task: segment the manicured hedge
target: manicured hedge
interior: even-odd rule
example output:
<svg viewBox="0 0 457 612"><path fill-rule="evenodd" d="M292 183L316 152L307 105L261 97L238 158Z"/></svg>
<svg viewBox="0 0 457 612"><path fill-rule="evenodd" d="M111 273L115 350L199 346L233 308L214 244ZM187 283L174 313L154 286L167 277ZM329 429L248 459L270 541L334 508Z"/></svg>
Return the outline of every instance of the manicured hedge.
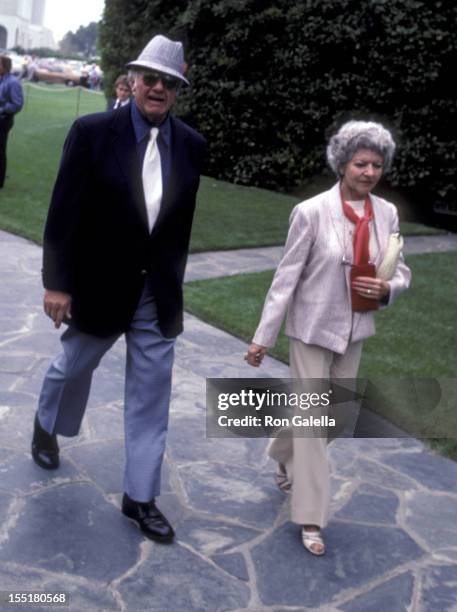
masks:
<svg viewBox="0 0 457 612"><path fill-rule="evenodd" d="M151 36L160 31L185 41L192 89L181 96L178 110L182 116L201 131L210 143L207 174L232 181L277 189L288 189L325 170L324 145L330 131L350 117L374 118L382 121L392 128L399 144L398 153L390 179L391 185L412 188L419 194L451 201L456 199L455 175L456 161L456 104L452 71L457 59L455 30L457 11L456 3L421 0L230 0L221 1L192 0L169 3L163 0L154 2L107 0L102 35L103 65L110 75L119 70L122 62L134 57Z"/></svg>

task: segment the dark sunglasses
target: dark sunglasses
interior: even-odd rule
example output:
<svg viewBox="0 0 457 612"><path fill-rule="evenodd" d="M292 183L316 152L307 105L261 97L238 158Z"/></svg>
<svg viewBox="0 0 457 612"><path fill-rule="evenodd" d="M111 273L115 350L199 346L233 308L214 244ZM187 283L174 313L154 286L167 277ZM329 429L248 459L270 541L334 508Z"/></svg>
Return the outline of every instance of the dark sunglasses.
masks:
<svg viewBox="0 0 457 612"><path fill-rule="evenodd" d="M150 87L155 85L160 79L164 87L168 90L175 90L179 87L180 81L176 78L159 72L153 71L149 71L142 74L142 79L145 86Z"/></svg>

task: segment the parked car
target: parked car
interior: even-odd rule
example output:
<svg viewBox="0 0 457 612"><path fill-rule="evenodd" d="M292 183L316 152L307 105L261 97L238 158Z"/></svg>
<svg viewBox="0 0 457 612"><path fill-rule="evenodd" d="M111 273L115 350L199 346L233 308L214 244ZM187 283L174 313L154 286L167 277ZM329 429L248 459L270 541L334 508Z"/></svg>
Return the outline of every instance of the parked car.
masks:
<svg viewBox="0 0 457 612"><path fill-rule="evenodd" d="M63 64L48 64L46 65L39 65L34 72L33 77L33 82L42 81L48 83L64 84L68 86L80 85L80 75L70 67Z"/></svg>

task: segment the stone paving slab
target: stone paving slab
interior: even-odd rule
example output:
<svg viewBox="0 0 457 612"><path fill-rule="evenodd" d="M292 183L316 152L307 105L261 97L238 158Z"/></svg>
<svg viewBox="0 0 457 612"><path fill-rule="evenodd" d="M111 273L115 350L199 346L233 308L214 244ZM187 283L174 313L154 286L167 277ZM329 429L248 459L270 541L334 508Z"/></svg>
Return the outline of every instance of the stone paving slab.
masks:
<svg viewBox="0 0 457 612"><path fill-rule="evenodd" d="M411 572L406 572L392 579L373 589L367 593L357 597L348 604L342 605L340 609L349 612L379 612L382 610L395 610L395 612L409 612L410 608L410 603L413 597L414 577Z"/></svg>
<svg viewBox="0 0 457 612"><path fill-rule="evenodd" d="M206 376L260 377L288 377L287 366L267 357L261 372L247 368L242 357L246 347L242 342L187 315L184 334L177 341L169 437L163 472L163 493L158 504L176 527L177 542L167 548L144 539L136 526L121 515L123 448L122 404L125 346L121 339L98 368L80 436L61 440L61 469L48 473L35 466L29 454L34 412L44 370L59 347L58 335L41 311L40 249L26 241L0 232L0 270L3 288L0 303L0 590L67 591L71 597L70 611L132 611L185 612L192 611L271 612L300 611L437 612L455 610L457 591L456 463L431 454L415 439L340 439L331 444L333 519L326 530L328 555L314 559L302 548L298 528L289 521L289 498L274 487L272 462L265 456L266 439L207 439L205 435L205 380Z"/></svg>
<svg viewBox="0 0 457 612"><path fill-rule="evenodd" d="M261 600L271 606L282 604L300 606L315 609L331 603L350 589L355 590L366 585L380 576L414 561L419 562L423 556L421 548L401 529L345 523L331 523L326 530L327 554L320 558L312 559L314 563L303 563L303 552L297 544L296 526L288 523L274 531L252 550L252 556L256 567ZM277 559L287 559L287 563L278 564Z"/></svg>

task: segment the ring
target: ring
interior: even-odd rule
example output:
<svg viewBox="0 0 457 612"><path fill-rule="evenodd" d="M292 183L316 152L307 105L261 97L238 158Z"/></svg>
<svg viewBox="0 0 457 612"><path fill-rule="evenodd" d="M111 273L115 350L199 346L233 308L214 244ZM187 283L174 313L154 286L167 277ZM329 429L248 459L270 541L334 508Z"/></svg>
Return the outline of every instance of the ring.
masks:
<svg viewBox="0 0 457 612"><path fill-rule="evenodd" d="M367 289L367 293L370 294L373 292L369 289Z"/></svg>

